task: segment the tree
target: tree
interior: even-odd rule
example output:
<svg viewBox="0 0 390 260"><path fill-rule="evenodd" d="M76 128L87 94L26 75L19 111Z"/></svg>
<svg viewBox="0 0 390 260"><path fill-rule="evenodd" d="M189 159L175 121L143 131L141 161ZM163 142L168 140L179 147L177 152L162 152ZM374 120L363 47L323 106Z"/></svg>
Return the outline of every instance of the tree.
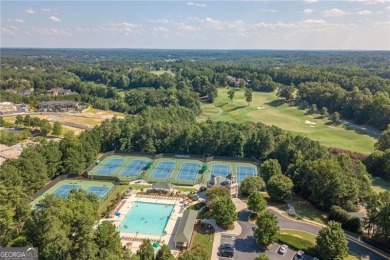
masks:
<svg viewBox="0 0 390 260"><path fill-rule="evenodd" d="M159 250L158 250L156 255L155 260L174 260L175 258L172 254L170 249L167 245L163 244Z"/></svg>
<svg viewBox="0 0 390 260"><path fill-rule="evenodd" d="M237 219L237 215L235 211L235 206L231 198L230 197L222 196L216 200L212 208L212 214L215 219L217 224L223 227L229 227L233 225L234 221L238 220Z"/></svg>
<svg viewBox="0 0 390 260"><path fill-rule="evenodd" d="M119 233L116 228L112 223L107 221L104 221L97 226L95 233L95 237L94 239L96 244L99 249L97 253L97 259L123 259L123 250L121 246L121 241Z"/></svg>
<svg viewBox="0 0 390 260"><path fill-rule="evenodd" d="M40 258L45 259L95 259L99 252L99 249L95 241L94 231L93 227L99 218L98 212L99 204L96 196L88 195L82 190L75 190L69 193L67 200L56 196L47 196L40 202L37 209L32 210L31 216L25 224L24 228L27 240L32 245L40 248L39 253ZM104 247L104 252L117 252L111 248L118 248L121 244L116 244L119 240L110 241L110 247ZM116 237L115 233L111 238ZM101 237L98 241L103 241Z"/></svg>
<svg viewBox="0 0 390 260"><path fill-rule="evenodd" d="M312 114L317 113L318 109L316 104L312 104L309 111L309 114Z"/></svg>
<svg viewBox="0 0 390 260"><path fill-rule="evenodd" d="M340 113L336 112L335 111L332 115L331 120L334 124L339 122L340 118Z"/></svg>
<svg viewBox="0 0 390 260"><path fill-rule="evenodd" d="M144 240L143 241L139 248L137 252L138 257L139 255L140 260L154 260L154 250L150 240L148 239Z"/></svg>
<svg viewBox="0 0 390 260"><path fill-rule="evenodd" d="M261 166L260 171L260 173L264 181L267 182L273 176L278 174L282 174L281 166L280 165L277 159L269 159L265 161L264 162Z"/></svg>
<svg viewBox="0 0 390 260"><path fill-rule="evenodd" d="M16 117L15 124L18 126L20 126L24 124L24 119L22 115L17 115Z"/></svg>
<svg viewBox="0 0 390 260"><path fill-rule="evenodd" d="M246 85L246 81L243 79L239 79L239 86L240 88L244 88Z"/></svg>
<svg viewBox="0 0 390 260"><path fill-rule="evenodd" d="M283 98L287 100L290 100L294 98L295 87L292 85L288 86L281 86L278 91L277 94L278 97Z"/></svg>
<svg viewBox="0 0 390 260"><path fill-rule="evenodd" d="M44 119L42 121L41 119L40 126L40 131L43 136L47 136L47 134L48 134L52 131L52 127L48 120Z"/></svg>
<svg viewBox="0 0 390 260"><path fill-rule="evenodd" d="M56 121L55 121L53 125L53 129L52 131L53 135L57 136L57 137L61 135L62 133L62 124L60 122Z"/></svg>
<svg viewBox="0 0 390 260"><path fill-rule="evenodd" d="M255 190L248 198L248 209L257 214L261 212L266 208L267 204L266 200L264 198L260 192L256 191Z"/></svg>
<svg viewBox="0 0 390 260"><path fill-rule="evenodd" d="M390 230L390 221L389 217L390 207L390 191L386 191L379 194L374 193L368 198L366 207L367 211L367 217L364 224L369 236L385 243L389 244Z"/></svg>
<svg viewBox="0 0 390 260"><path fill-rule="evenodd" d="M5 125L5 121L3 117L0 117L0 127L3 127Z"/></svg>
<svg viewBox="0 0 390 260"><path fill-rule="evenodd" d="M202 260L209 259L209 254L207 250L203 244L194 244L196 245L192 246L191 250L187 250L177 259L182 260Z"/></svg>
<svg viewBox="0 0 390 260"><path fill-rule="evenodd" d="M278 174L271 177L267 183L267 190L272 200L277 201L283 201L287 199L291 198L292 192L293 184L292 180L288 177L287 176Z"/></svg>
<svg viewBox="0 0 390 260"><path fill-rule="evenodd" d="M258 255L254 260L269 260L269 257L264 253L262 253Z"/></svg>
<svg viewBox="0 0 390 260"><path fill-rule="evenodd" d="M246 99L246 102L248 102L248 106L250 106L251 101L252 103L253 94L252 90L250 88L246 88L245 91L244 95Z"/></svg>
<svg viewBox="0 0 390 260"><path fill-rule="evenodd" d="M221 197L230 197L230 192L228 188L220 186L215 186L217 187L212 187L207 189L206 192L206 194L208 198L209 202L212 201L213 201Z"/></svg>
<svg viewBox="0 0 390 260"><path fill-rule="evenodd" d="M327 107L322 107L321 110L321 114L323 117L327 117L328 115L328 111Z"/></svg>
<svg viewBox="0 0 390 260"><path fill-rule="evenodd" d="M234 89L230 89L227 93L230 100L232 101L235 95L235 90Z"/></svg>
<svg viewBox="0 0 390 260"><path fill-rule="evenodd" d="M375 145L376 148L381 151L386 151L384 150L390 149L390 128L389 130L383 131L379 138L377 143Z"/></svg>
<svg viewBox="0 0 390 260"><path fill-rule="evenodd" d="M260 191L264 189L265 188L265 184L262 178L257 176L256 177L252 176L245 178L241 183L239 187L239 189L240 193L244 196L248 196L252 193L256 191Z"/></svg>
<svg viewBox="0 0 390 260"><path fill-rule="evenodd" d="M32 119L30 115L26 115L24 118L24 126L29 127L27 126L31 126L31 121Z"/></svg>
<svg viewBox="0 0 390 260"><path fill-rule="evenodd" d="M276 241L279 230L278 223L276 216L270 212L266 211L262 211L258 216L256 220L256 223L257 227L254 233L254 237L261 243L265 245L268 245Z"/></svg>
<svg viewBox="0 0 390 260"><path fill-rule="evenodd" d="M333 221L329 221L328 226L323 228L319 232L319 234L316 239L316 244L317 244L316 248L319 255L321 259L329 260L328 259L340 260L344 259L344 257L348 255L348 249L347 244L348 242L345 235L344 231L343 231L340 223Z"/></svg>

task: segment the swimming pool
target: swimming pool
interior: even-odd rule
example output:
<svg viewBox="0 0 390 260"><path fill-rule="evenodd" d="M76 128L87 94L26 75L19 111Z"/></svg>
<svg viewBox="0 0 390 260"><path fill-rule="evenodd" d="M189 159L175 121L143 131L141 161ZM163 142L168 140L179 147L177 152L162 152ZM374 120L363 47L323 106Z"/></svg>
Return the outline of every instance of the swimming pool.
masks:
<svg viewBox="0 0 390 260"><path fill-rule="evenodd" d="M121 223L119 228L121 232L132 233L136 233L150 235L154 235L159 236L164 234L164 230L169 219L174 205L153 203L141 202L134 202L132 207L129 212L125 218Z"/></svg>

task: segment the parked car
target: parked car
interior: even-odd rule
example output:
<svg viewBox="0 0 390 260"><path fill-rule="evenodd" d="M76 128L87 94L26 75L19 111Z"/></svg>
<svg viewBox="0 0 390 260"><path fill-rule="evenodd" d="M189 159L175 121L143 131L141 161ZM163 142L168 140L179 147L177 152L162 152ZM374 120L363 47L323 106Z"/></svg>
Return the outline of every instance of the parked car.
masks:
<svg viewBox="0 0 390 260"><path fill-rule="evenodd" d="M293 259L295 260L299 260L303 259L304 255L304 252L301 250L300 250L295 254Z"/></svg>
<svg viewBox="0 0 390 260"><path fill-rule="evenodd" d="M233 245L227 244L223 244L225 245L221 245L219 249L219 255L225 257L233 257L234 255L234 249Z"/></svg>
<svg viewBox="0 0 390 260"><path fill-rule="evenodd" d="M282 254L283 255L287 252L288 246L286 245L281 245L281 246L278 251L278 253Z"/></svg>

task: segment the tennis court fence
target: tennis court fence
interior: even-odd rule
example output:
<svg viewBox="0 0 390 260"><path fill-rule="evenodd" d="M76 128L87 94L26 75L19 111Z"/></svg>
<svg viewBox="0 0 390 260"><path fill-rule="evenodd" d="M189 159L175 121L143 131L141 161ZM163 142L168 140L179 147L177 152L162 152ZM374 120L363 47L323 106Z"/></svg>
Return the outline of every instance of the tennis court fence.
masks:
<svg viewBox="0 0 390 260"><path fill-rule="evenodd" d="M129 182L137 180L141 180L141 179L151 183L160 182L175 184L180 185L194 185L202 183L203 179L203 177L192 180L184 180L173 178L165 178L167 179L159 178L155 178L146 176L144 172L136 176L119 176L97 175L88 175L88 179L93 180L101 180L117 182Z"/></svg>

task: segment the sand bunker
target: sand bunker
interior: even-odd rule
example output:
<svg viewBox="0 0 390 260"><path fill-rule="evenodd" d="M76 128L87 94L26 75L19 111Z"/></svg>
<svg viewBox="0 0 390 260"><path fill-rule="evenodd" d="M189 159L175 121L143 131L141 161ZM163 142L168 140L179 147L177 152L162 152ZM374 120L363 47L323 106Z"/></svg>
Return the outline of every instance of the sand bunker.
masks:
<svg viewBox="0 0 390 260"><path fill-rule="evenodd" d="M306 119L305 124L310 125L316 125L316 123L308 120L307 121Z"/></svg>
<svg viewBox="0 0 390 260"><path fill-rule="evenodd" d="M258 106L257 109L262 110L260 109L264 109L268 106L260 106L262 107Z"/></svg>

